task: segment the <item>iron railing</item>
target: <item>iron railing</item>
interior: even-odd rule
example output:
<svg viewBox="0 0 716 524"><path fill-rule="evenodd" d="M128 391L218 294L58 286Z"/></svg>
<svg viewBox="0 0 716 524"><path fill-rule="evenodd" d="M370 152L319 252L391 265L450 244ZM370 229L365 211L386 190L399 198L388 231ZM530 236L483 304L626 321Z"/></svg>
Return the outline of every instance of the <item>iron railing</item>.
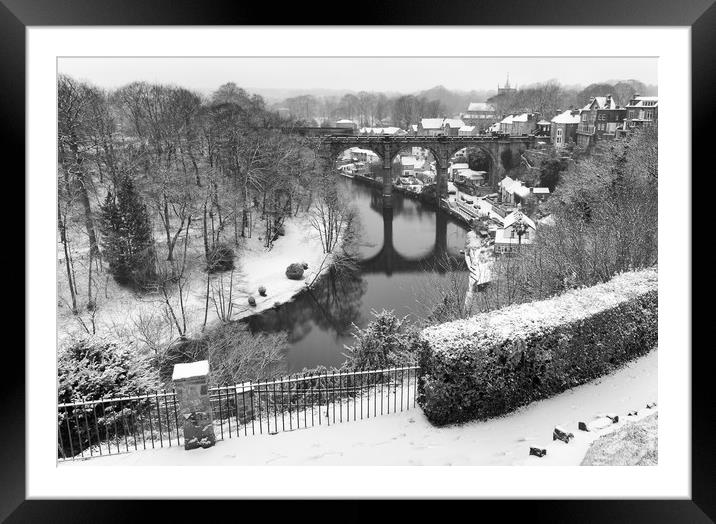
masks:
<svg viewBox="0 0 716 524"><path fill-rule="evenodd" d="M275 434L279 432L367 419L414 408L417 394L418 365L377 370L293 374L273 380L250 381L234 385L209 388L215 435L218 440L252 435ZM59 461L125 453L136 450L183 445L183 432L175 391L165 391L135 396L58 404L58 457Z"/></svg>
<svg viewBox="0 0 716 524"><path fill-rule="evenodd" d="M116 454L135 450L176 445L180 445L180 428L178 410L175 393L165 391L149 394L116 398L103 398L99 400L58 404L58 456L60 460Z"/></svg>
<svg viewBox="0 0 716 524"><path fill-rule="evenodd" d="M418 366L350 372L341 371L295 374L272 381L261 381L211 388L210 395L218 439L261 434L274 434L309 427L361 420L414 408L417 389Z"/></svg>

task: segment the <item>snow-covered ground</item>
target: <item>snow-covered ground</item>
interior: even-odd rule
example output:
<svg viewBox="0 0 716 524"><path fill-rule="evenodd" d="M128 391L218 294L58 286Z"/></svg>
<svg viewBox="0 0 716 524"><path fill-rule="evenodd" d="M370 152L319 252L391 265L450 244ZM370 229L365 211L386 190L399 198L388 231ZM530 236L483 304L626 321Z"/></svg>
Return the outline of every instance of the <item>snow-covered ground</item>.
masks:
<svg viewBox="0 0 716 524"><path fill-rule="evenodd" d="M261 239L261 224L258 220L252 236L244 240L244 244L238 251L232 287L233 291L232 301L236 304L232 320L236 320L270 308L275 304L288 302L331 265L331 255L324 255L318 232L311 226L306 214L286 219L285 235L278 238L271 250L266 250ZM95 292L98 305L96 320L98 334L130 335L136 339L137 324L155 323L164 321L162 298L158 294L139 296L125 288L118 286L107 273L101 275L102 288ZM188 336L194 336L199 332L203 323L206 300L206 274L203 269L203 261L201 232L197 230L193 234L188 266L185 303ZM58 338L60 342L67 336L83 332L80 325L67 307L60 301L58 311ZM289 280L284 273L288 265L295 262L306 262L308 267L302 280ZM79 283L86 282L86 269L81 251L74 256ZM230 280L229 272L211 276L210 287L222 286L228 291ZM58 297L70 297L65 287L64 262L58 265ZM207 329L219 322L213 303L210 298ZM261 297L258 292L259 285L267 287L267 297ZM256 306L252 307L247 304L249 294L256 298ZM178 315L179 307L178 296L173 296L172 300ZM81 315L89 326L89 314L85 312ZM177 335L166 333L171 339Z"/></svg>
<svg viewBox="0 0 716 524"><path fill-rule="evenodd" d="M622 427L626 422L653 414L657 409L645 409L645 404L657 401L657 349L628 364L612 374L545 400L530 404L509 415L491 420L439 428L432 426L418 408L370 419L267 435L234 438L220 441L213 448L188 451L175 447L62 463L63 467L120 465L127 466L194 465L198 466L241 465L487 465L559 466L580 464L591 442L600 436ZM621 418L619 422L602 431L585 433L577 429L578 421L588 422L603 413L616 413ZM555 425L559 425L576 436L569 444L552 440L552 431ZM529 447L542 444L549 450L544 458L529 456ZM627 412L638 409L638 417L628 417Z"/></svg>

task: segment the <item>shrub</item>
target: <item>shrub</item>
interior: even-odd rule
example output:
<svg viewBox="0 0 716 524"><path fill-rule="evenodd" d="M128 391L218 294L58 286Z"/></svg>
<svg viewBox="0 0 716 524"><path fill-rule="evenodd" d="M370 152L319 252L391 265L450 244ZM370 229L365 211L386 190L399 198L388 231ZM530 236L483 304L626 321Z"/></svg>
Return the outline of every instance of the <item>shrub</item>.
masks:
<svg viewBox="0 0 716 524"><path fill-rule="evenodd" d="M109 397L135 396L156 391L160 384L158 374L151 366L149 360L139 355L133 348L96 336L79 339L61 350L58 355L58 403L70 403L84 400L91 401ZM136 407L125 405L122 412L112 411L109 406L98 405L90 408L69 408L60 412L58 421L64 453L69 454L72 449L76 453L96 443L95 422L102 437L108 434L116 435L124 428L123 424L116 425L119 418L133 420ZM88 436L84 430L87 426L94 430ZM78 436L77 423L81 430Z"/></svg>
<svg viewBox="0 0 716 524"><path fill-rule="evenodd" d="M304 270L308 269L309 266L308 263L304 262L301 263L302 267Z"/></svg>
<svg viewBox="0 0 716 524"><path fill-rule="evenodd" d="M418 401L431 423L439 425L501 415L529 402L555 394L610 372L615 366L648 352L657 343L657 269L648 270L621 274L610 281L593 287L571 290L562 295L543 301L517 305L425 329L421 335L419 360L423 375L420 380Z"/></svg>
<svg viewBox="0 0 716 524"><path fill-rule="evenodd" d="M419 346L419 336L417 331L410 326L405 317L401 318L396 317L392 311L383 310L379 313L372 310L374 318L364 329L356 328L353 336L356 341L355 346L346 346L347 368L355 370L381 369L415 364L417 359L416 351Z"/></svg>
<svg viewBox="0 0 716 524"><path fill-rule="evenodd" d="M207 257L207 270L211 273L227 271L234 268L234 253L233 248L226 244L218 244L210 251Z"/></svg>
<svg viewBox="0 0 716 524"><path fill-rule="evenodd" d="M266 289L264 286L260 286L258 289L260 296L265 297L266 295Z"/></svg>
<svg viewBox="0 0 716 524"><path fill-rule="evenodd" d="M287 267L286 272L286 276L290 279L297 280L301 280L303 277L304 270L303 266L299 263L292 263Z"/></svg>
<svg viewBox="0 0 716 524"><path fill-rule="evenodd" d="M248 298L248 302L251 307L256 306L256 301L254 297L253 296L249 296Z"/></svg>

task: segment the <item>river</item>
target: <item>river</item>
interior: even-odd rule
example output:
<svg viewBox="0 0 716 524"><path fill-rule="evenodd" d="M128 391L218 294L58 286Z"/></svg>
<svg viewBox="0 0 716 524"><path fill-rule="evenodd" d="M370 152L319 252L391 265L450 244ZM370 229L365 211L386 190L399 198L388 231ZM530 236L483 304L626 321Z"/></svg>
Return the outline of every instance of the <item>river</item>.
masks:
<svg viewBox="0 0 716 524"><path fill-rule="evenodd" d="M345 346L353 343L354 325L364 327L373 318L372 311L392 310L399 316L409 315L415 321L426 317L440 298L438 288L456 283L467 285L467 271L460 250L464 250L467 229L444 213L397 193L393 197L393 209L382 209L380 190L369 187L358 181L339 177L340 189L348 196L356 213L353 239L348 247L357 262L351 268L331 268L311 289L302 292L291 302L245 319L253 333L287 331L286 369L289 373L319 366L337 366L345 361Z"/></svg>

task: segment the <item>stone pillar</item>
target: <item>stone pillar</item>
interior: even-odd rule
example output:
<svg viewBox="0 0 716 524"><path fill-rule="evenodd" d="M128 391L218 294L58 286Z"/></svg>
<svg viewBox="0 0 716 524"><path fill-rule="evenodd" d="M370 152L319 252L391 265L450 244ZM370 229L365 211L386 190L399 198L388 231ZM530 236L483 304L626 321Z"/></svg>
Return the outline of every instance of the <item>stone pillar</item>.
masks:
<svg viewBox="0 0 716 524"><path fill-rule="evenodd" d="M436 203L439 209L441 205L441 199L447 197L448 193L447 167L443 167L439 165L435 168L437 169L436 178Z"/></svg>
<svg viewBox="0 0 716 524"><path fill-rule="evenodd" d="M383 186L382 191L383 203L383 207L390 208L392 207L392 169L390 165L387 167L383 166Z"/></svg>
<svg viewBox="0 0 716 524"><path fill-rule="evenodd" d="M209 395L208 377L209 373L209 360L204 360L191 363L175 364L172 378L176 394L176 398L181 419L183 423L185 450L191 450L199 447L206 448L213 446L216 441L213 428L213 418Z"/></svg>

